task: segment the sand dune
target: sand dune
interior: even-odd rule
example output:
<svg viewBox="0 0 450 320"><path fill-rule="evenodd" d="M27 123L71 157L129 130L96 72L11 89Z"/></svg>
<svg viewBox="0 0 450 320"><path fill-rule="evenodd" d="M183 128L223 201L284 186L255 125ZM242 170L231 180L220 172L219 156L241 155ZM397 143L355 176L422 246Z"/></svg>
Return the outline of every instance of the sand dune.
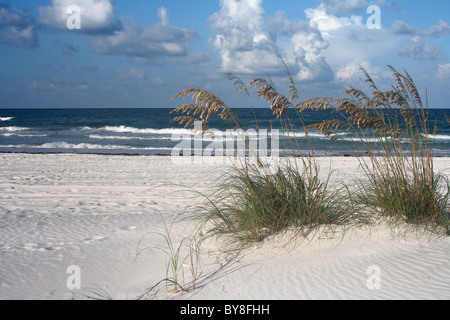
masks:
<svg viewBox="0 0 450 320"><path fill-rule="evenodd" d="M165 248L165 238L155 232L164 232L162 218L169 223L180 213L190 214L185 205L193 203L198 195L212 187L231 166L204 164L185 166L174 164L169 157L145 157L62 154L56 155L0 154L0 299L85 299L88 288L100 288L116 299L133 299L165 277L167 255L157 248ZM205 242L202 251L201 274L194 289L185 294L159 293L157 299L262 299L266 300L287 299L450 299L450 238L440 239L427 234L394 234L386 227L380 226L376 228L355 230L344 234L338 232L317 237L294 244L281 237L240 253L224 253L219 243L209 240ZM348 181L359 174L357 160L353 158L319 158L323 174L334 169L333 182ZM171 234L175 242L191 236L194 229L193 221L179 219L173 226ZM71 290L67 287L68 267L74 265L80 268L81 290ZM450 174L449 158L435 158L436 169ZM189 268L186 264L184 273L185 281L191 289Z"/></svg>

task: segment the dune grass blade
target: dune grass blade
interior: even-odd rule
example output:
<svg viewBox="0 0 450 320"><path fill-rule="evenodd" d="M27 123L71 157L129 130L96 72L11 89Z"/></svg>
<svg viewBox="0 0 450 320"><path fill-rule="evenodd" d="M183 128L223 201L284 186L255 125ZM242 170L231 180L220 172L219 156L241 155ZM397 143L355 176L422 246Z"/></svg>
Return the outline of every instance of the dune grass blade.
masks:
<svg viewBox="0 0 450 320"><path fill-rule="evenodd" d="M104 289L100 287L95 287L97 288L86 289L87 292L89 292L89 294L84 294L85 297L90 300L114 300L112 296Z"/></svg>
<svg viewBox="0 0 450 320"><path fill-rule="evenodd" d="M135 259L145 250L159 250L166 254L168 258L166 265L166 271L165 278L161 280L155 285L145 291L145 293L141 295L140 299L148 296L157 289L155 296L160 290L160 285L165 284L167 290L169 285L172 285L173 293L178 293L180 290L185 293L189 290L184 283L184 274L183 267L186 261L189 261L190 265L189 265L192 278L189 288L195 289L196 281L200 274L200 250L202 239L183 237L178 243L174 242L172 231L173 226L177 221L176 217L169 226L161 214L161 218L164 229L164 233L160 232L150 232L142 237L138 245L138 248ZM164 240L166 245L166 249L154 246L141 248L141 245L145 237L151 234L160 235Z"/></svg>

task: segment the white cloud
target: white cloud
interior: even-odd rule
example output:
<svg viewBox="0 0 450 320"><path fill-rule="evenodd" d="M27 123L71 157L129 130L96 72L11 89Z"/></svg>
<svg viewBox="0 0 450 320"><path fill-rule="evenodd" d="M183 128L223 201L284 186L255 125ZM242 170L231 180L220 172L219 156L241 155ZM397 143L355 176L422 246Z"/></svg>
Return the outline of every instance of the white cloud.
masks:
<svg viewBox="0 0 450 320"><path fill-rule="evenodd" d="M219 49L222 63L221 67L224 71L244 73L269 72L273 72L279 69L280 65L279 55L271 37L264 25L264 11L262 5L262 0L220 0L221 9L210 17L208 21L212 29L216 32L216 36L213 42L214 46Z"/></svg>
<svg viewBox="0 0 450 320"><path fill-rule="evenodd" d="M450 27L445 21L441 20L440 20L438 25L437 26L433 26L428 30L425 32L424 33L425 36L432 37L441 37L445 36L450 35Z"/></svg>
<svg viewBox="0 0 450 320"><path fill-rule="evenodd" d="M166 26L170 24L169 19L169 17L167 9L164 7L160 7L158 10L158 16L161 20L161 24L164 26Z"/></svg>
<svg viewBox="0 0 450 320"><path fill-rule="evenodd" d="M398 50L398 54L416 60L439 60L445 58L445 55L441 48L426 43L426 38L440 38L450 34L450 27L444 20L440 20L438 25L433 26L425 31L418 29L402 21L396 21L392 24L391 29L394 35L403 36L408 36L408 41L405 47Z"/></svg>
<svg viewBox="0 0 450 320"><path fill-rule="evenodd" d="M441 49L435 46L426 44L425 40L421 36L416 36L410 40L406 47L399 50L398 53L403 56L413 59L418 60L439 60L445 58L445 54L443 53Z"/></svg>
<svg viewBox="0 0 450 320"><path fill-rule="evenodd" d="M348 1L344 2L332 1L323 1L318 7L305 9L305 13L311 25L316 26L324 40L329 45L321 51L334 73L334 77L336 81L345 83L359 81L361 73L358 69L362 66L373 73L385 77L385 72L377 69L370 64L370 61L385 56L391 52L395 55L398 42L389 30L383 28L378 30L370 30L364 21L370 16L361 16L357 15L347 16L336 16L337 13L348 11L352 12L358 9L361 9L365 1ZM334 5L331 9L330 5Z"/></svg>
<svg viewBox="0 0 450 320"><path fill-rule="evenodd" d="M16 47L31 48L36 48L39 44L38 37L34 27L32 24L32 18L24 11L18 10L14 8L10 8L9 5L0 5L0 42L2 42Z"/></svg>
<svg viewBox="0 0 450 320"><path fill-rule="evenodd" d="M23 28L12 26L4 28L0 28L0 41L7 44L18 47L29 48L33 48L38 46L38 40L36 32L32 26L28 26Z"/></svg>
<svg viewBox="0 0 450 320"><path fill-rule="evenodd" d="M446 36L450 34L450 26L444 20L440 20L438 25L432 26L426 31L422 31L402 21L397 20L392 24L391 28L394 34L401 35L407 35L428 37L437 38Z"/></svg>
<svg viewBox="0 0 450 320"><path fill-rule="evenodd" d="M193 51L189 46L189 42L199 38L198 34L195 30L190 30L171 25L169 23L167 10L163 7L158 9L158 14L161 20L159 23L143 27L139 27L132 23L124 25L122 29L116 31L111 35L98 35L91 40L91 46L97 53L113 55L123 55L132 58L134 62L145 64L162 64L168 59L173 59L172 62L193 63L200 63L207 60L207 55Z"/></svg>
<svg viewBox="0 0 450 320"><path fill-rule="evenodd" d="M116 55L123 55L135 58L146 58L156 60L161 57L174 56L186 56L189 52L188 41L196 38L197 34L192 31L171 26L154 25L147 27L138 27L133 24L123 26L125 27L121 31L115 31L113 35L98 36L92 39L91 45L97 53Z"/></svg>
<svg viewBox="0 0 450 320"><path fill-rule="evenodd" d="M262 4L263 0L220 0L221 9L209 18L210 25L216 35L212 42L219 51L221 59L221 70L229 72L253 74L270 73L280 73L283 69L280 58L283 58L297 80L325 81L331 79L331 70L321 53L328 45L322 38L319 30L302 21L294 22L287 19L284 13L279 11L274 18L266 18Z"/></svg>
<svg viewBox="0 0 450 320"><path fill-rule="evenodd" d="M391 27L391 28L395 35L414 35L418 34L419 31L414 27L402 21L395 20Z"/></svg>
<svg viewBox="0 0 450 320"><path fill-rule="evenodd" d="M361 68L368 72L371 77L377 84L382 83L389 84L391 79L391 74L389 68L382 68L375 66L369 61L362 61L358 63L352 62L346 65L338 67L337 71L335 73L337 80L342 82L346 84L351 84L355 86L359 86L365 82L365 77L361 69Z"/></svg>
<svg viewBox="0 0 450 320"><path fill-rule="evenodd" d="M339 68L335 74L337 79L344 82L351 82L352 78L353 80L354 78L357 73L359 69L359 66L352 63L349 64Z"/></svg>
<svg viewBox="0 0 450 320"><path fill-rule="evenodd" d="M316 80L331 80L333 77L332 71L326 60L324 55L321 53L328 47L328 43L324 41L321 35L317 30L311 29L305 30L297 30L297 32L292 35L291 41L294 47L294 51L287 54L287 61L292 65L297 66L298 70L296 73L296 79L301 81Z"/></svg>
<svg viewBox="0 0 450 320"><path fill-rule="evenodd" d="M340 30L340 29L352 26L363 26L363 16L339 17L329 13L328 7L323 3L316 8L310 8L305 10L305 14L312 24L317 26L324 36L328 35L333 32Z"/></svg>
<svg viewBox="0 0 450 320"><path fill-rule="evenodd" d="M49 6L42 6L38 7L38 16L37 21L39 25L61 30L67 30L67 21L71 14L67 13L67 9L72 6L75 5L80 8L81 32L86 33L110 33L121 28L121 25L115 16L115 8L113 0L51 0L52 4Z"/></svg>
<svg viewBox="0 0 450 320"><path fill-rule="evenodd" d="M29 18L25 12L12 8L8 8L10 7L5 5L1 6L0 4L0 27L13 25L14 26L21 26L26 27L29 23Z"/></svg>
<svg viewBox="0 0 450 320"><path fill-rule="evenodd" d="M450 63L443 63L438 65L437 77L440 79L450 79Z"/></svg>

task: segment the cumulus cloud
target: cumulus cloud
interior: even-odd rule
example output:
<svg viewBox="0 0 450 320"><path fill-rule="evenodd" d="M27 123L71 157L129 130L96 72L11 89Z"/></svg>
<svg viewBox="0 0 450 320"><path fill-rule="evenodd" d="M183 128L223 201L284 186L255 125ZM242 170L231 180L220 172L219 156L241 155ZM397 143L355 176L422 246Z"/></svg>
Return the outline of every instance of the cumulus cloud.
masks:
<svg viewBox="0 0 450 320"><path fill-rule="evenodd" d="M305 14L312 24L317 25L317 28L321 31L323 35L328 35L341 29L352 26L363 26L363 20L361 16L342 17L338 17L335 15L329 13L328 6L322 3L319 7L315 8L309 8L305 10Z"/></svg>
<svg viewBox="0 0 450 320"><path fill-rule="evenodd" d="M392 24L391 28L392 32L397 35L415 35L419 33L419 30L418 30L414 27L402 21L397 20Z"/></svg>
<svg viewBox="0 0 450 320"><path fill-rule="evenodd" d="M209 22L213 29L218 32L215 41L215 45L226 47L234 51L251 51L254 47L255 43L254 38L260 38L256 40L261 40L267 38L267 33L263 30L264 18L263 20L264 11L262 5L262 0L220 0L221 9L209 18Z"/></svg>
<svg viewBox="0 0 450 320"><path fill-rule="evenodd" d="M165 55L182 55L186 53L187 47L186 41L193 37L190 33L180 29L172 28L164 30L161 26L139 27L133 24L125 25L124 29L116 32L112 35L95 37L91 43L96 52L104 54L116 54L137 57L141 57ZM166 34L161 31L168 31Z"/></svg>
<svg viewBox="0 0 450 320"><path fill-rule="evenodd" d="M444 20L440 20L438 25L432 26L427 30L425 31L420 30L402 21L397 20L392 24L391 29L395 35L411 35L435 38L443 37L449 35L450 35L450 26Z"/></svg>
<svg viewBox="0 0 450 320"><path fill-rule="evenodd" d="M38 38L36 32L32 26L28 26L23 28L12 26L4 28L0 28L0 41L7 44L17 47L30 48L34 48L38 46Z"/></svg>
<svg viewBox="0 0 450 320"><path fill-rule="evenodd" d="M99 35L93 38L91 42L91 46L97 53L113 55L123 55L131 58L137 62L142 63L162 64L164 59L173 58L181 59L186 62L196 63L199 62L199 57L206 59L205 55L193 51L189 46L189 42L199 38L197 31L185 29L169 24L167 9L163 7L158 9L158 14L161 20L159 23L143 27L139 27L132 23L124 25L122 29L116 31L111 35Z"/></svg>
<svg viewBox="0 0 450 320"><path fill-rule="evenodd" d="M38 7L38 14L37 23L42 26L60 30L68 30L67 25L67 21L72 13L67 9L74 5L80 8L81 33L93 34L110 33L121 28L121 23L115 16L115 8L113 0L51 0L52 5Z"/></svg>
<svg viewBox="0 0 450 320"><path fill-rule="evenodd" d="M359 70L359 66L352 63L349 64L341 67L336 71L336 78L341 81L346 82L351 82L351 81L357 74Z"/></svg>
<svg viewBox="0 0 450 320"><path fill-rule="evenodd" d="M416 36L410 40L406 47L399 50L398 53L403 56L413 59L418 60L439 60L445 58L445 54L443 53L441 49L435 46L426 44L425 40L421 36Z"/></svg>
<svg viewBox="0 0 450 320"><path fill-rule="evenodd" d="M389 52L396 53L398 43L389 31L384 28L377 30L372 30L367 27L366 20L370 15L356 15L357 10L365 9L360 13L367 14L367 6L375 2L368 3L367 1L322 1L316 8L307 8L304 13L308 19L311 26L315 26L328 46L321 51L321 54L326 57L326 62L330 65L334 79L338 83L359 82L361 73L359 69L361 65L373 74L377 75L381 78L385 77L385 72L376 68L369 63L371 61L385 55ZM342 13L351 13L350 17ZM381 5L381 1L376 2Z"/></svg>
<svg viewBox="0 0 450 320"><path fill-rule="evenodd" d="M34 27L32 24L33 20L31 16L25 11L12 8L8 5L4 4L0 4L0 42L16 47L31 48L36 48L39 44L38 37Z"/></svg>
<svg viewBox="0 0 450 320"><path fill-rule="evenodd" d="M361 83L365 81L364 75L361 69L362 68L369 73L373 80L377 82L382 79L391 79L391 74L387 68L382 68L375 66L369 61L362 61L359 63L350 63L346 65L339 67L336 72L336 79L342 82L354 84ZM390 83L387 80L386 83Z"/></svg>
<svg viewBox="0 0 450 320"><path fill-rule="evenodd" d="M240 1L230 0L223 0L220 2L221 10L213 14L208 20L212 30L216 32L216 36L212 42L215 47L219 49L222 63L221 68L227 71L244 73L265 72L273 72L279 69L279 54L271 36L264 25L264 11L262 5L262 0L244 0Z"/></svg>
<svg viewBox="0 0 450 320"><path fill-rule="evenodd" d="M30 23L30 18L26 12L18 10L14 8L10 8L9 5L4 4L0 4L0 27L10 26L11 25L25 27Z"/></svg>
<svg viewBox="0 0 450 320"><path fill-rule="evenodd" d="M445 55L440 48L426 43L426 38L437 38L446 36L450 34L450 26L445 21L441 20L438 25L433 26L425 31L418 29L402 21L395 21L391 27L391 31L398 36L408 36L409 38L405 47L398 50L398 54L416 60L437 60L445 58Z"/></svg>
<svg viewBox="0 0 450 320"><path fill-rule="evenodd" d="M441 20L440 20L438 25L437 26L433 26L428 30L424 32L424 35L430 37L435 37L433 38L441 37L445 36L450 35L450 27L445 21Z"/></svg>
<svg viewBox="0 0 450 320"><path fill-rule="evenodd" d="M239 73L256 74L264 72L277 73L283 70L280 58L284 60L297 80L306 80L325 81L331 79L331 70L321 52L328 44L323 40L318 29L303 21L295 22L286 18L285 13L279 12L272 18L266 18L262 4L263 0L220 0L220 10L212 15L209 19L209 24L216 35L212 42L219 51L221 59L221 67L223 71Z"/></svg>

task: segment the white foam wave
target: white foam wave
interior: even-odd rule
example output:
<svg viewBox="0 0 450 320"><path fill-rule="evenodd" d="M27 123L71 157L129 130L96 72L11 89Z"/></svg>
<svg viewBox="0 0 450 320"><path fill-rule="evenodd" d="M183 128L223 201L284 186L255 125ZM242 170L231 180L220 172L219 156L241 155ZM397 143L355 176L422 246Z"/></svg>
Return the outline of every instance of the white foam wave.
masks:
<svg viewBox="0 0 450 320"><path fill-rule="evenodd" d="M0 131L7 132L13 132L24 131L29 130L29 128L21 127L9 126L11 127L0 127Z"/></svg>
<svg viewBox="0 0 450 320"><path fill-rule="evenodd" d="M0 121L10 121L11 120L15 118L13 117L0 117Z"/></svg>
<svg viewBox="0 0 450 320"><path fill-rule="evenodd" d="M63 142L54 142L50 143L46 143L37 147L41 148L60 149L114 149L124 149L125 147L126 146L112 145L104 145L85 143L78 143L78 144ZM133 148L129 148L127 149L131 149Z"/></svg>
<svg viewBox="0 0 450 320"><path fill-rule="evenodd" d="M318 138L322 139L327 138L324 134L318 133L314 133L308 132L307 134L304 132L293 132L295 133L289 132L282 132L281 134L285 137L289 137L293 139L296 138L307 138L305 137L312 138Z"/></svg>
<svg viewBox="0 0 450 320"><path fill-rule="evenodd" d="M82 143L76 144L64 142L54 142L50 143L46 143L39 146L37 147L42 148L63 149L116 149L121 148L118 146L108 145L106 146L94 144L86 143Z"/></svg>
<svg viewBox="0 0 450 320"><path fill-rule="evenodd" d="M188 135L193 133L193 130L177 128L166 128L162 129L144 128L143 129L139 128L130 127L122 125L120 126L106 126L101 128L97 128L85 127L81 128L82 131L103 132L125 133L142 134L168 135L175 134L184 134Z"/></svg>
<svg viewBox="0 0 450 320"><path fill-rule="evenodd" d="M41 134L27 134L9 133L1 133L0 136L9 137L46 137L49 135Z"/></svg>
<svg viewBox="0 0 450 320"><path fill-rule="evenodd" d="M179 141L183 139L182 135L178 136L179 135L169 136L171 137L165 136L152 137L132 136L121 136L113 135L115 136L108 135L102 136L104 135L91 134L88 138L95 140L127 140L150 141L159 141L163 140L172 141ZM201 137L201 140L205 142L212 141L218 142L223 141L232 141L239 137L239 135L235 135L231 137L229 136L219 135L205 135ZM192 138L192 135L186 135L188 136ZM259 138L262 139L263 137ZM253 137L254 138L257 136Z"/></svg>
<svg viewBox="0 0 450 320"><path fill-rule="evenodd" d="M434 135L429 135L429 138L432 140L445 140L450 141L450 135L443 135L438 134Z"/></svg>
<svg viewBox="0 0 450 320"><path fill-rule="evenodd" d="M130 136L105 136L93 134L89 136L90 139L99 140L140 140L147 141L166 140L172 140L171 137L150 137Z"/></svg>
<svg viewBox="0 0 450 320"><path fill-rule="evenodd" d="M171 136L172 135L194 135L194 129L178 128L164 128L160 129L148 128L138 128L121 125L122 126L107 126L99 128L94 128L86 126L81 128L82 131L101 132L109 132L127 134L140 134L163 135ZM242 131L229 129L225 130L211 129L205 133L204 137L210 137L215 135L224 137L231 134L236 137L242 135ZM284 132L280 130L279 133L282 136L294 138L301 138L306 136L305 132ZM244 132L247 137L255 136L261 134L256 130L245 130ZM324 138L324 134L308 132L308 137L313 138ZM131 137L108 136L102 139L109 139L109 137L114 137L114 139L128 139ZM96 139L100 139L101 136L95 135ZM269 137L272 131L268 130Z"/></svg>
<svg viewBox="0 0 450 320"><path fill-rule="evenodd" d="M386 138L367 138L349 137L341 137L341 140L352 142L356 142L373 143L384 143L388 142L388 139ZM398 140L400 143L405 144L409 143L408 139L404 138L406 139L402 139Z"/></svg>
<svg viewBox="0 0 450 320"><path fill-rule="evenodd" d="M366 138L348 137L342 137L342 140L349 141L358 142L362 141L369 142L383 142L387 140L387 138ZM435 140L444 141L450 141L450 135L428 135L429 140L432 141L437 141ZM401 144L402 143L409 143L409 140L406 138L400 139Z"/></svg>
<svg viewBox="0 0 450 320"><path fill-rule="evenodd" d="M93 150L97 149L102 150L172 150L172 148L160 147L149 147L141 148L131 147L120 145L102 145L86 143L81 143L77 144L65 142L53 142L51 143L47 143L40 145L0 145L0 148L26 148L49 149L82 149Z"/></svg>

